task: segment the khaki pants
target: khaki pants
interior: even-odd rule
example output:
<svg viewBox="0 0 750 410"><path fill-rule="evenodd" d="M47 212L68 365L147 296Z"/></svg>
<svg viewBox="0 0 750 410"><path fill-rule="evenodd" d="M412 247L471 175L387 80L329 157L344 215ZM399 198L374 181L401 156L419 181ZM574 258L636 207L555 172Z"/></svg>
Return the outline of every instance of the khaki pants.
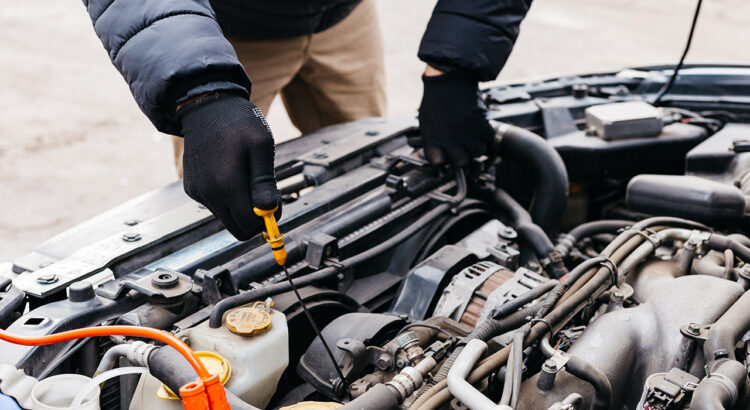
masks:
<svg viewBox="0 0 750 410"><path fill-rule="evenodd" d="M252 82L251 100L266 115L275 96L280 93L287 112L293 124L303 133L308 133L329 125L356 120L365 117L384 116L386 107L383 45L374 0L364 0L343 21L320 33L286 39L256 40L229 38ZM178 173L182 178L182 158L184 147L182 138L173 137L175 161Z"/></svg>

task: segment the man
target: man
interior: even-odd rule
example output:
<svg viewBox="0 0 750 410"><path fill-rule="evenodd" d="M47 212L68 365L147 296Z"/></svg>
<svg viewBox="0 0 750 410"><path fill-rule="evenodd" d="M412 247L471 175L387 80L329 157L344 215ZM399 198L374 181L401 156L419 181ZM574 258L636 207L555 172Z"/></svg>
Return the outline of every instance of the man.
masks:
<svg viewBox="0 0 750 410"><path fill-rule="evenodd" d="M279 203L273 166L274 141L263 113L279 91L293 122L303 132L367 116L380 116L384 113L383 54L373 0L210 0L84 0L96 31L112 61L128 83L139 106L159 131L184 137L183 169L185 193L209 208L235 237L245 241L262 230L262 220L254 215L251 208L271 209ZM435 165L465 166L471 158L484 154L494 134L485 117L486 109L478 97L478 82L494 79L508 58L531 0L438 0L417 54L427 65L419 121L426 157Z"/></svg>

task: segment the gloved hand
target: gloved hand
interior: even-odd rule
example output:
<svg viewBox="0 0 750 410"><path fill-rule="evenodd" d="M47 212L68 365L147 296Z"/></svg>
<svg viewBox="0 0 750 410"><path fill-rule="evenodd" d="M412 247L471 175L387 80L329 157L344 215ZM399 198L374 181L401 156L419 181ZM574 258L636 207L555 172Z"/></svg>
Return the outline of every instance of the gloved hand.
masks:
<svg viewBox="0 0 750 410"><path fill-rule="evenodd" d="M444 165L449 161L460 168L468 165L471 159L486 153L493 139L494 131L486 118L486 107L480 98L477 81L465 73L457 72L449 72L435 76L423 76L424 90L422 102L419 111L419 121L422 141L426 157L431 164L439 166Z"/></svg>
<svg viewBox="0 0 750 410"><path fill-rule="evenodd" d="M190 197L204 205L219 218L227 229L239 240L247 240L263 230L263 220L253 213L253 208L270 209L280 204L280 195L277 189L274 171L274 161L275 147L271 131L261 111L253 104L238 95L220 94L205 96L177 110L177 118L181 125L185 144L183 159L184 177L183 182L185 191Z"/></svg>

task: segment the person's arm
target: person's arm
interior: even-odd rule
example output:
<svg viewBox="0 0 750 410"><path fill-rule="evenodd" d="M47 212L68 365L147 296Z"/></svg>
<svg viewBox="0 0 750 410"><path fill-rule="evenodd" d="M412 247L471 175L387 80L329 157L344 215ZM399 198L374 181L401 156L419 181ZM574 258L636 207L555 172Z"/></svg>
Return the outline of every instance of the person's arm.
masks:
<svg viewBox="0 0 750 410"><path fill-rule="evenodd" d="M112 61L127 82L138 105L159 131L185 137L183 184L188 195L203 204L217 216L234 236L241 240L248 239L262 230L262 220L253 214L252 208L271 209L280 203L274 173L274 144L272 135L262 114L249 100L251 84L231 45L223 35L208 0L83 0L97 33Z"/></svg>
<svg viewBox="0 0 750 410"><path fill-rule="evenodd" d="M83 0L96 32L107 51L112 62L127 82L138 105L159 131L175 135L181 135L181 128L174 115L178 101L212 91L230 91L248 97L251 84L232 47L223 35L208 0Z"/></svg>
<svg viewBox="0 0 750 410"><path fill-rule="evenodd" d="M519 27L531 4L531 0L439 0L434 10L420 45L418 57L428 64L423 77L424 92L419 115L421 132L427 158L434 164L441 165L449 161L460 166L466 166L470 159L485 153L494 133L485 117L487 109L478 97L478 82L494 80L508 59L519 32Z"/></svg>
<svg viewBox="0 0 750 410"><path fill-rule="evenodd" d="M532 2L531 0L438 0L419 47L418 57L432 67L445 72L459 70L474 77L478 81L489 81L495 79L506 62L518 36L520 24L526 15Z"/></svg>

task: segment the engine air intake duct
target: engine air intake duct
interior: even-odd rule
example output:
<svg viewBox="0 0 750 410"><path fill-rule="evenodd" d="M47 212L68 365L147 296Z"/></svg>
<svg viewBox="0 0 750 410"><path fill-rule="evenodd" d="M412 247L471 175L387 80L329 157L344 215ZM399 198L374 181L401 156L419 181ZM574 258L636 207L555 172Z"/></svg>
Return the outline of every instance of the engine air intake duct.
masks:
<svg viewBox="0 0 750 410"><path fill-rule="evenodd" d="M700 177L692 176L664 175L646 175L635 176L628 185L626 196L627 205L631 210L651 214L667 215L701 221L718 223L737 222L745 216L747 204L747 199L740 189L734 186Z"/></svg>

